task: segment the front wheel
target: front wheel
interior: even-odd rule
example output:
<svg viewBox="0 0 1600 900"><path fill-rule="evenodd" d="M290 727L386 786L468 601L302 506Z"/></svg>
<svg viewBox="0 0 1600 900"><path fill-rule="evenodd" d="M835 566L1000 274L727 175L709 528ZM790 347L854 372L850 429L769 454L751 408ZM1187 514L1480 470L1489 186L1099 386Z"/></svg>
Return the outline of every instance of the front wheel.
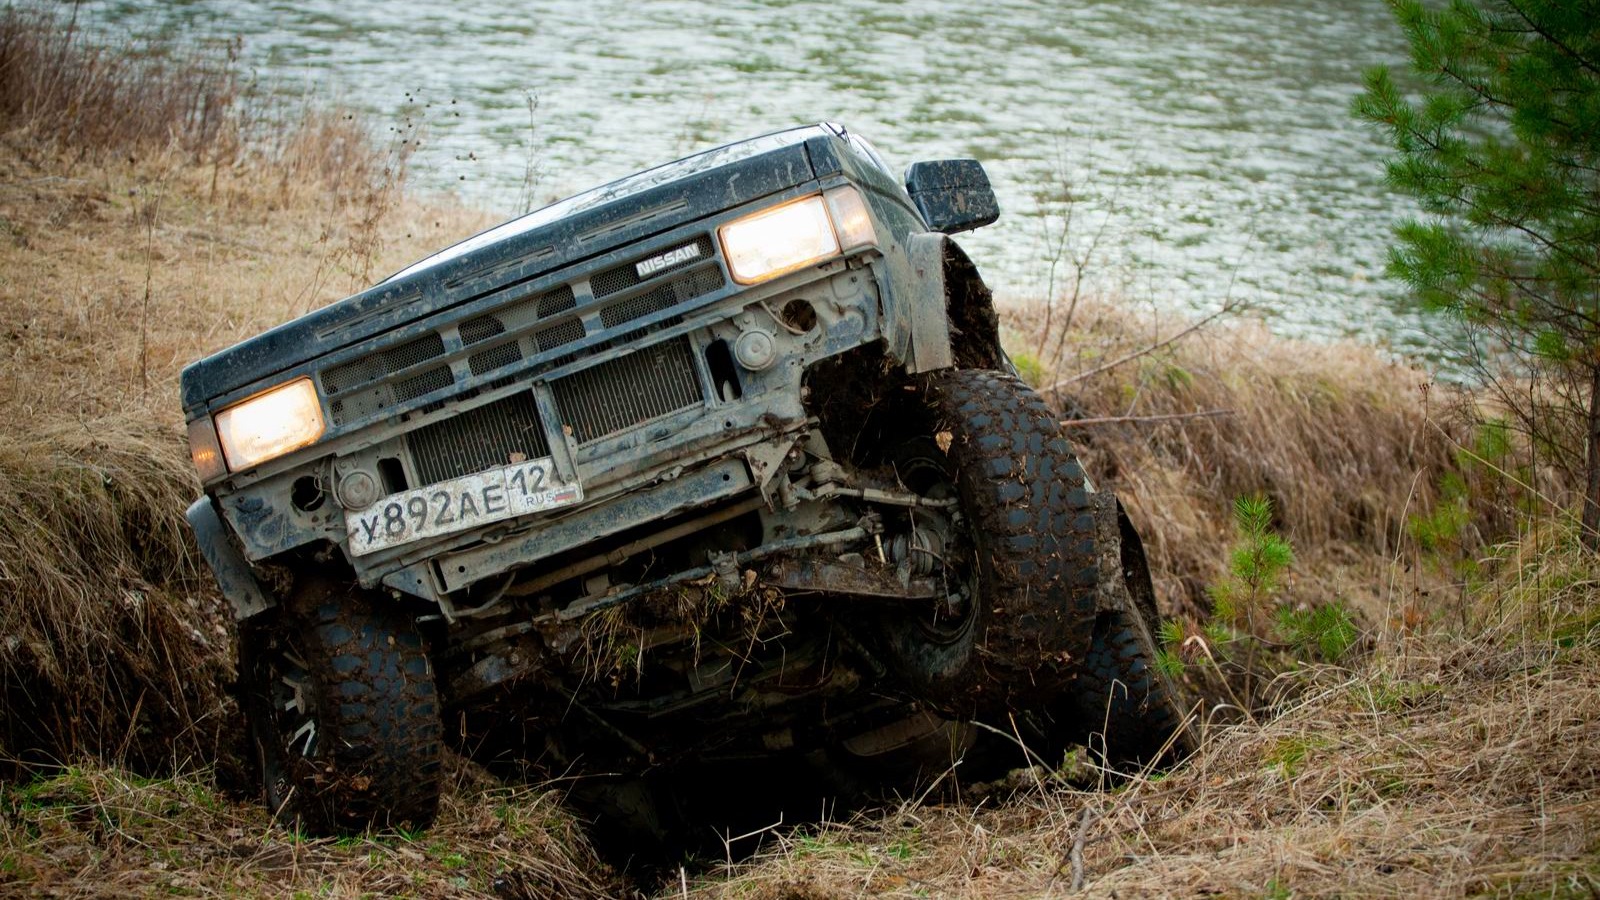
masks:
<svg viewBox="0 0 1600 900"><path fill-rule="evenodd" d="M346 833L373 827L425 828L433 821L438 805L442 730L432 670L414 621L395 606L381 605L344 586L317 582L303 587L289 603L265 615L266 622L246 622L239 641L244 702L261 769L265 803L272 812L316 834Z"/></svg>
<svg viewBox="0 0 1600 900"><path fill-rule="evenodd" d="M1068 688L1088 648L1095 620L1098 577L1094 519L1085 474L1044 400L1014 376L986 370L955 370L934 374L927 383L922 426L903 445L894 462L902 483L925 496L957 500L951 520L934 529L950 536L937 549L946 597L927 614L901 613L885 619L881 644L887 661L913 693L953 718L1002 715L1032 700L1056 697Z"/></svg>

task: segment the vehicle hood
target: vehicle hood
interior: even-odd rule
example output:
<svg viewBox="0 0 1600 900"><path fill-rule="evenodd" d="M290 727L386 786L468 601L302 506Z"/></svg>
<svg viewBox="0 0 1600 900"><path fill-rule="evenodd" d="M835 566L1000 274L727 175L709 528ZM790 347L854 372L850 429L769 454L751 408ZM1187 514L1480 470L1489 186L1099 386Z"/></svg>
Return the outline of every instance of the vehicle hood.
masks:
<svg viewBox="0 0 1600 900"><path fill-rule="evenodd" d="M570 197L486 231L420 261L372 287L213 354L186 367L181 376L182 402L189 419L239 398L239 392L282 371L410 322L705 216L800 185L841 170L828 126L808 126L749 139L681 159Z"/></svg>

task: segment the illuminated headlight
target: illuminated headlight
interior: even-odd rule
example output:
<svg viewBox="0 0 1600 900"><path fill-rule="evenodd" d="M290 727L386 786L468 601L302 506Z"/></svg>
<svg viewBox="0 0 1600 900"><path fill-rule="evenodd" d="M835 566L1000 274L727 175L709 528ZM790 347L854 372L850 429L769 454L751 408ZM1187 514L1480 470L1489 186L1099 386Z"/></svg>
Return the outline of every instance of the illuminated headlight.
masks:
<svg viewBox="0 0 1600 900"><path fill-rule="evenodd" d="M316 391L309 378L300 378L222 410L215 417L216 431L228 470L237 471L280 456L313 443L322 435L325 425Z"/></svg>
<svg viewBox="0 0 1600 900"><path fill-rule="evenodd" d="M752 284L771 279L838 255L843 251L875 242L875 234L864 203L854 187L839 187L826 193L783 203L751 214L719 227L719 237L731 274L739 284Z"/></svg>

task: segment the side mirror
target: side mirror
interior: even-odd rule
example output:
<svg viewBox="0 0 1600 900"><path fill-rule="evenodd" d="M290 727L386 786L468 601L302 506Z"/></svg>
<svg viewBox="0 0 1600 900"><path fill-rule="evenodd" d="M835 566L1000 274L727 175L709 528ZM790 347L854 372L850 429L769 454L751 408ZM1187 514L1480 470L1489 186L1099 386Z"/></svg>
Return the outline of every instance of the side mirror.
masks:
<svg viewBox="0 0 1600 900"><path fill-rule="evenodd" d="M974 229L995 222L999 215L998 204L989 180L981 164L976 159L954 159L913 163L906 172L906 189L930 230L947 234Z"/></svg>

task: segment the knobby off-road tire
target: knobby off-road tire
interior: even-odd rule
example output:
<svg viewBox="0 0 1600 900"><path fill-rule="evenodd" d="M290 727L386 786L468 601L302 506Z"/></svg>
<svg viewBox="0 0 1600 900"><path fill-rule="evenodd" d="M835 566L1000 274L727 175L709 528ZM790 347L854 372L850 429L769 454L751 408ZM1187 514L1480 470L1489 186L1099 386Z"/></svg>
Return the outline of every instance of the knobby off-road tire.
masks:
<svg viewBox="0 0 1600 900"><path fill-rule="evenodd" d="M1182 757L1193 750L1193 734L1185 719L1188 705L1179 687L1153 666L1159 646L1154 634L1159 622L1155 595L1140 539L1116 499L1107 494L1096 499L1103 573L1102 600L1090 647L1074 689L1069 719L1073 721L1071 740L1085 742L1112 767L1141 766L1166 758Z"/></svg>
<svg viewBox="0 0 1600 900"><path fill-rule="evenodd" d="M936 454L953 485L961 520L953 529L958 539L945 558L945 577L968 585L965 607L936 617L899 610L885 623L884 657L913 693L953 718L1000 717L1022 705L1063 695L1087 652L1095 620L1097 575L1094 520L1084 474L1053 413L1040 397L1015 377L986 369L941 372L929 378L925 395L928 433L908 440L909 446L948 446Z"/></svg>
<svg viewBox="0 0 1600 900"><path fill-rule="evenodd" d="M346 586L316 583L299 590L291 602L268 614L277 620L251 624L241 635L241 671L245 684L245 704L262 771L265 802L274 814L315 834L349 833L372 827L426 828L436 816L439 794L442 728L433 674L414 620L397 607L376 602Z"/></svg>

